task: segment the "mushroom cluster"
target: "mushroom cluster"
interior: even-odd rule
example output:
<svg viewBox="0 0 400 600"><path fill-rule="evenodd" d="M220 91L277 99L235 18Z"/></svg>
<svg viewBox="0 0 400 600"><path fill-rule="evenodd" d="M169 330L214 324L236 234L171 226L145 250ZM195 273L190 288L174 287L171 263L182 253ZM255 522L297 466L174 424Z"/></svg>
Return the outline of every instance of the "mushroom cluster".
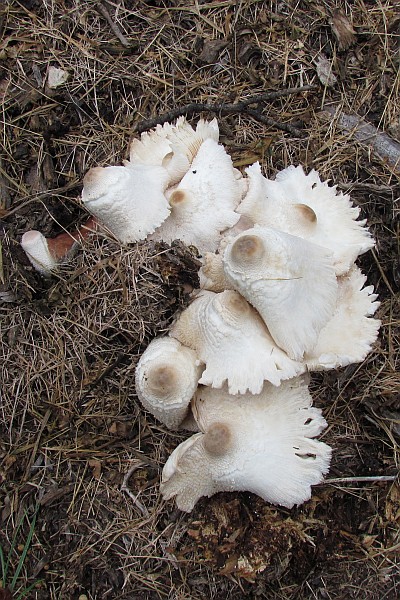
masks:
<svg viewBox="0 0 400 600"><path fill-rule="evenodd" d="M132 141L129 160L122 166L95 167L85 175L82 201L99 225L105 227L123 244L149 239L171 242L178 239L197 248L201 256L200 285L188 307L177 316L167 336L154 339L139 360L135 373L136 392L143 406L170 429L186 429L195 433L175 449L163 468L161 492L166 499L175 497L178 508L189 512L200 497L223 491L248 490L268 501L290 508L311 498L311 486L320 483L330 467L331 448L316 438L327 425L319 409L313 407L307 383L309 371L333 369L364 360L376 339L380 323L373 316L379 304L371 286L364 287L365 277L355 263L358 256L373 247L374 241L349 197L321 180L316 170L306 174L301 166L290 166L277 174L274 180L267 179L256 162L242 176L221 144L217 121L199 121L195 129L182 117L174 125L166 123ZM30 231L22 240L34 266L38 264Z"/></svg>

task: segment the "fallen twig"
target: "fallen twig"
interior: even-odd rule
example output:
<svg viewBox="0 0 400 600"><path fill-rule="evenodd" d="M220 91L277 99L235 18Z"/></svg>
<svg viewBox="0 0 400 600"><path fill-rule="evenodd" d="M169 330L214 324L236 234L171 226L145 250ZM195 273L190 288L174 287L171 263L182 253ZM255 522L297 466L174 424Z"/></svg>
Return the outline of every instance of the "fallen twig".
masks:
<svg viewBox="0 0 400 600"><path fill-rule="evenodd" d="M327 484L358 483L389 482L394 482L398 478L397 474L392 476L367 476L351 477L337 478L327 479L321 484Z"/></svg>
<svg viewBox="0 0 400 600"><path fill-rule="evenodd" d="M134 495L130 490L128 486L128 482L133 473L144 465L146 464L140 460L134 460L132 465L124 476L123 481L121 487L121 491L127 494L134 504L146 518L150 515L147 509L138 499L138 495Z"/></svg>
<svg viewBox="0 0 400 600"><path fill-rule="evenodd" d="M107 8L103 2L99 2L96 7L98 11L107 21L111 29L115 35L119 40L123 46L127 48L130 47L130 44L126 37L123 34L116 23L113 20Z"/></svg>
<svg viewBox="0 0 400 600"><path fill-rule="evenodd" d="M203 112L210 112L218 114L245 113L267 124L291 133L295 133L295 135L301 135L301 131L289 125L267 118L259 112L248 108L251 105L274 100L278 98L316 89L316 86L307 85L296 88L290 88L273 92L268 92L250 97L234 103L191 103L171 110L163 114L153 118L143 120L136 124L134 131L141 133L157 126L176 119L181 116L189 116Z"/></svg>
<svg viewBox="0 0 400 600"><path fill-rule="evenodd" d="M258 111L256 110L246 108L243 112L248 115L252 117L256 120L268 126L276 128L289 133L297 137L303 136L304 134L301 130L287 123L283 123L267 117Z"/></svg>
<svg viewBox="0 0 400 600"><path fill-rule="evenodd" d="M344 182L339 182L337 187L344 191L351 191L355 190L367 193L383 195L393 195L396 190L396 186L385 185L381 185L365 182L352 182L348 183Z"/></svg>
<svg viewBox="0 0 400 600"><path fill-rule="evenodd" d="M396 175L400 175L400 144L385 133L380 131L357 115L343 113L338 105L324 106L324 110L320 114L321 118L330 120L334 119L340 129L347 133L351 134L354 139L370 149L373 155L377 156L381 161L391 167Z"/></svg>

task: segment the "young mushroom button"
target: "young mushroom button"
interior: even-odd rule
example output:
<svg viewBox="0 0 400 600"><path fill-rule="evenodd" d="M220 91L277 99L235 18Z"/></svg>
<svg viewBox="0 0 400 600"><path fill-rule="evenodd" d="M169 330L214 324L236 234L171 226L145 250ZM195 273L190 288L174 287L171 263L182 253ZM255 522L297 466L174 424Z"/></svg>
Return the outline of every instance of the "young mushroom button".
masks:
<svg viewBox="0 0 400 600"><path fill-rule="evenodd" d="M190 402L196 390L202 369L193 350L182 345L179 341L169 337L153 339L141 357L136 368L135 377L137 395L143 406L170 429L177 429L187 416Z"/></svg>

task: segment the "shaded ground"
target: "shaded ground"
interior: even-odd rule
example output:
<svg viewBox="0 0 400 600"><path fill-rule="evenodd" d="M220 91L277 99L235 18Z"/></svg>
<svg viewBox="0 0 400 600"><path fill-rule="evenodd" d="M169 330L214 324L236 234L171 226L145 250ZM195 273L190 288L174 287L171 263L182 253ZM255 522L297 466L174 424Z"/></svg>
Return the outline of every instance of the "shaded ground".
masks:
<svg viewBox="0 0 400 600"><path fill-rule="evenodd" d="M14 592L38 582L26 597L39 599L172 598L393 599L399 597L400 491L395 482L378 480L398 473L400 428L399 373L399 170L381 160L372 147L361 144L320 113L325 104L356 114L400 142L399 81L400 47L400 13L395 2L337 2L341 14L331 13L332 2L109 2L37 1L5 2L0 9L0 86L1 110L0 175L2 256L0 302L2 397L0 407L0 545L10 560L8 584L22 562ZM187 284L196 285L196 258L189 249L142 243L125 249L105 237L87 243L57 278L46 281L33 271L19 245L23 232L39 228L46 236L73 229L87 217L78 200L83 176L91 166L121 163L136 126L146 119L192 102L234 103L251 95L308 84L316 88L253 107L257 114L238 112L219 116L221 139L239 168L260 159L270 177L286 165L302 163L350 192L377 239L377 248L359 262L380 295L382 328L375 350L363 364L312 377L312 393L330 426L323 438L335 448L330 478L372 477L374 481L327 484L317 487L310 502L293 511L272 507L250 494L222 494L200 501L191 515L182 514L158 496L159 475L168 455L183 437L169 432L139 408L133 382L135 363L150 339L168 326L176 309L187 301ZM50 64L70 72L67 84L52 91L45 83ZM38 514L29 551L25 558L23 550L36 509ZM322 53L328 70L316 72ZM348 39L345 14L355 29ZM106 20L105 5L114 27Z"/></svg>

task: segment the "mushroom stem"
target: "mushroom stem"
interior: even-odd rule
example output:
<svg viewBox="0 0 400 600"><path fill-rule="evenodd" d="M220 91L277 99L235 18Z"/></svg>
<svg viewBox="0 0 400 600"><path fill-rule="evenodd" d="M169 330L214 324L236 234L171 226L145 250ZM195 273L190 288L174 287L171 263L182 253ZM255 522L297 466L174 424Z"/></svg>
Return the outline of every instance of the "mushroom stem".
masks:
<svg viewBox="0 0 400 600"><path fill-rule="evenodd" d="M77 229L76 233L63 232L53 238L46 238L41 232L34 230L29 231L23 234L21 241L21 245L34 268L44 275L48 276L57 269L58 265L72 252L80 240L86 239L97 227L97 222L94 217L90 217L84 224Z"/></svg>
<svg viewBox="0 0 400 600"><path fill-rule="evenodd" d="M84 224L77 229L76 233L67 232L63 232L57 235L56 237L47 239L48 248L52 256L58 261L63 260L79 241L87 239L91 233L93 233L97 228L97 222L95 217L90 217Z"/></svg>

